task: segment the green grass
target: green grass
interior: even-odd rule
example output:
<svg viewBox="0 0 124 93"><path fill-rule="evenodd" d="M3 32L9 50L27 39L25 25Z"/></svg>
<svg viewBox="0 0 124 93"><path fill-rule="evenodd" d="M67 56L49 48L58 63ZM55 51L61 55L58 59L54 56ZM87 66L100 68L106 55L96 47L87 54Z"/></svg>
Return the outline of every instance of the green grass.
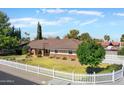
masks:
<svg viewBox="0 0 124 93"><path fill-rule="evenodd" d="M10 55L6 56L0 56L1 59L6 59L9 58L7 59L11 58L15 58L16 60L20 60L25 59L26 55Z"/></svg>
<svg viewBox="0 0 124 93"><path fill-rule="evenodd" d="M34 58L30 61L25 62L28 64L35 65L37 66L38 64L39 66L51 69L53 69L53 68L60 71L70 72L81 73L86 73L85 70L87 66L76 66L65 64L58 62L57 61L59 60L55 59L51 59L47 57L44 57L40 58Z"/></svg>
<svg viewBox="0 0 124 93"><path fill-rule="evenodd" d="M49 57L45 57L33 58L34 57L30 58L26 58L25 60L26 55L16 56L18 55L13 55L11 56L0 56L0 58L6 59L7 58L13 58L14 56L15 60L16 60L21 63L28 64L36 66L38 66L38 65L45 68L53 69L54 68L56 70L67 72L73 73L71 72L80 73L84 73L82 74L86 73L86 68L89 66L85 65L81 66L81 65L65 64L71 61L66 60L56 59L54 58L50 59ZM99 67L104 68L105 68L110 65L108 64L100 64ZM107 69L104 70L99 73L108 73L112 71L108 69Z"/></svg>

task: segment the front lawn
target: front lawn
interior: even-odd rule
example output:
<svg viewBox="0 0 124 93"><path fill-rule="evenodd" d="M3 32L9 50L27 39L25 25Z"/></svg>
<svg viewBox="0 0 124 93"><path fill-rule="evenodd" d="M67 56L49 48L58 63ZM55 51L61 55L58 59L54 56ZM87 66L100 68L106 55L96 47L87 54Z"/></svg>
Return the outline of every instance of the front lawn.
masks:
<svg viewBox="0 0 124 93"><path fill-rule="evenodd" d="M18 55L14 55L10 56L0 56L1 59L13 60L17 60L16 61L21 63L33 65L38 66L38 65L42 67L52 69L54 68L56 70L68 72L82 73L86 73L86 68L89 66L85 65L81 66L78 62L75 62L67 60L58 59L52 58L52 59L48 57L43 57L35 58L31 57L33 58L26 58L26 55L16 56ZM101 68L106 68L111 65L107 64L103 64L103 63L98 66ZM99 73L107 73L112 71L108 69L107 69L104 70Z"/></svg>

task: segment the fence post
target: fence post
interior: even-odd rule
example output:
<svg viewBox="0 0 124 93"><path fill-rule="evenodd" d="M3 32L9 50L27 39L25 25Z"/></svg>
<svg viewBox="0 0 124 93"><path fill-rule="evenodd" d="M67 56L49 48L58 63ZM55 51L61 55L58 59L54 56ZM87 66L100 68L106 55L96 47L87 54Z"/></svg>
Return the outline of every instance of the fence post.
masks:
<svg viewBox="0 0 124 93"><path fill-rule="evenodd" d="M26 71L28 71L28 65L26 63Z"/></svg>
<svg viewBox="0 0 124 93"><path fill-rule="evenodd" d="M114 83L115 80L115 76L114 78L115 71L113 69L112 76L112 80Z"/></svg>
<svg viewBox="0 0 124 93"><path fill-rule="evenodd" d="M124 73L124 69L122 64L122 79L123 77Z"/></svg>
<svg viewBox="0 0 124 93"><path fill-rule="evenodd" d="M53 79L55 76L55 69L53 67Z"/></svg>
<svg viewBox="0 0 124 93"><path fill-rule="evenodd" d="M93 74L94 78L94 82L93 82L95 85L96 81L96 73L94 72Z"/></svg>
<svg viewBox="0 0 124 93"><path fill-rule="evenodd" d="M38 74L40 74L40 69L39 64L37 68L38 68Z"/></svg>
<svg viewBox="0 0 124 93"><path fill-rule="evenodd" d="M74 79L75 75L73 71L72 74L72 82L76 81Z"/></svg>

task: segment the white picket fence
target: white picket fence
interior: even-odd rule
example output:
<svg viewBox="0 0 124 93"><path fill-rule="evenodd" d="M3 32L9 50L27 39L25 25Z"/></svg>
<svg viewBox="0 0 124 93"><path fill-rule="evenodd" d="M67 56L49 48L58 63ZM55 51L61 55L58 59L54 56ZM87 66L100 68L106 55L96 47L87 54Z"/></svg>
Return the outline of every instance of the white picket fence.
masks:
<svg viewBox="0 0 124 93"><path fill-rule="evenodd" d="M110 82L114 82L116 80L123 78L123 66L121 70L115 72L113 71L112 73L102 74L94 74L96 73L92 74L75 74L74 72L70 73L65 72L57 71L54 69L48 69L37 66L33 66L25 64L15 62L3 60L0 60L0 64L5 65L18 69L26 71L35 73L45 75L51 77L60 79L68 81L75 83L81 83L83 84L88 83L92 84L91 83L95 84L96 83Z"/></svg>

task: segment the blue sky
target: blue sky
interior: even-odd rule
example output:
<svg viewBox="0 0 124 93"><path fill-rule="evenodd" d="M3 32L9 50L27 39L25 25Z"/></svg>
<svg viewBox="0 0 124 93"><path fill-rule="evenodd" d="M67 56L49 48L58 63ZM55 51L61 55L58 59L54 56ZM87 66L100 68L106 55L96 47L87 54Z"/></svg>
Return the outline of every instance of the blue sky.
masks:
<svg viewBox="0 0 124 93"><path fill-rule="evenodd" d="M68 33L70 29L77 29L81 32L80 33L88 32L92 37L97 38L101 38L101 40L104 36L106 34L110 35L111 39L117 41L119 40L121 35L124 34L124 9L114 8L108 8L110 9L104 8L63 8L22 8L2 8L0 11L2 11L6 13L9 17L10 18L10 22L16 27L20 27L22 30L22 34L24 37L24 32L26 32L30 33L30 37L33 39L35 37L36 37L37 27L37 23L38 21L41 23L43 31L43 36L47 37L49 36L53 37L54 36L58 36L62 37Z"/></svg>

